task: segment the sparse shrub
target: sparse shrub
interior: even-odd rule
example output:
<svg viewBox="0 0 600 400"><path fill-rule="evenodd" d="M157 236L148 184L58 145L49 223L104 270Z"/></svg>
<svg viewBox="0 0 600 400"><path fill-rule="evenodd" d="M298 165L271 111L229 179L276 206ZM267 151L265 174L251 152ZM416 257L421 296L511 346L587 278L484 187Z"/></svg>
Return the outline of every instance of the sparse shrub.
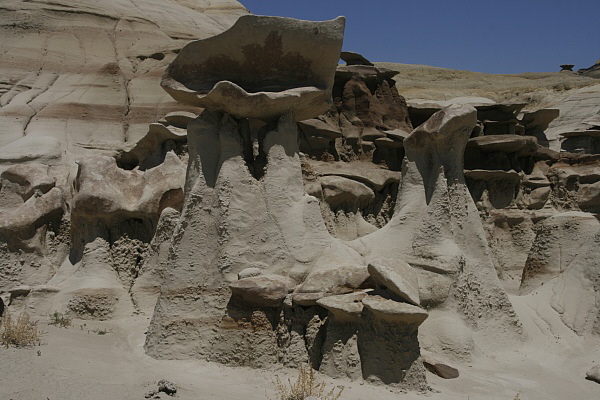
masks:
<svg viewBox="0 0 600 400"><path fill-rule="evenodd" d="M275 377L274 385L277 392L277 396L275 400L303 400L309 396L313 396L323 400L335 400L339 399L343 391L343 387L339 388L338 392L333 388L325 393L326 387L325 382L320 381L315 374L315 370L309 366L301 366L299 370L299 374L295 383L292 383L290 379L288 379L287 384L282 382L279 377Z"/></svg>
<svg viewBox="0 0 600 400"><path fill-rule="evenodd" d="M28 346L36 344L39 344L41 334L37 327L36 322L31 321L29 316L26 311L23 311L19 317L15 321L9 311L5 310L4 314L0 323L0 330L1 332L0 341L7 349L11 344L16 347L23 346Z"/></svg>
<svg viewBox="0 0 600 400"><path fill-rule="evenodd" d="M51 320L50 324L65 328L71 326L71 319L66 317L66 316L61 313L54 311L54 313L50 314L50 318Z"/></svg>

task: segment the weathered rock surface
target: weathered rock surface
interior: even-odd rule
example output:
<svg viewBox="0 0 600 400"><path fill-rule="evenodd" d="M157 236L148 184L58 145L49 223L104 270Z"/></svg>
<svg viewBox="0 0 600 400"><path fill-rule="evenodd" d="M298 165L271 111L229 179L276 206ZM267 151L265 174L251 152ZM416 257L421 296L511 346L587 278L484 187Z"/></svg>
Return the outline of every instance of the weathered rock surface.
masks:
<svg viewBox="0 0 600 400"><path fill-rule="evenodd" d="M234 296L246 303L258 306L273 307L278 307L282 305L284 300L288 293L292 291L295 285L294 281L286 277L268 274L251 277L243 278L237 281L230 283L229 286Z"/></svg>
<svg viewBox="0 0 600 400"><path fill-rule="evenodd" d="M419 326L428 317L428 313L424 309L405 303L398 302L393 300L387 299L377 295L371 295L362 299L363 306L368 310L377 318L393 323Z"/></svg>
<svg viewBox="0 0 600 400"><path fill-rule="evenodd" d="M411 266L401 260L388 260L379 260L372 262L368 266L368 272L375 283L386 288L403 300L414 305L420 305L419 291L418 276Z"/></svg>
<svg viewBox="0 0 600 400"><path fill-rule="evenodd" d="M327 309L336 320L340 322L360 322L363 306L362 300L368 295L363 292L357 292L355 293L329 296L318 300L315 304Z"/></svg>
<svg viewBox="0 0 600 400"><path fill-rule="evenodd" d="M262 119L270 119L293 111L296 121L314 117L327 110L331 105L330 91L333 86L333 75L342 43L345 19L341 17L335 20L324 22L312 22L273 17L248 15L240 17L231 28L219 35L191 43L185 46L166 70L161 85L169 94L182 103L230 113L235 116Z"/></svg>

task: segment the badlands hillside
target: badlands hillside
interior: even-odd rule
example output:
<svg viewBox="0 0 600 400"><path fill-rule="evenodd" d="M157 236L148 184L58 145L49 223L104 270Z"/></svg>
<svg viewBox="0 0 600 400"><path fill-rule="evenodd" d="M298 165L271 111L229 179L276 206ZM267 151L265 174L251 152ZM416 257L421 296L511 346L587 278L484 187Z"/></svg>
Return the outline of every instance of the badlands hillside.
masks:
<svg viewBox="0 0 600 400"><path fill-rule="evenodd" d="M234 0L4 0L0 5L0 311L0 399L107 399L167 398L248 399L280 398L273 380L294 380L300 367L314 369L328 388L345 387L340 399L389 398L423 399L596 399L600 394L600 85L595 66L585 71L494 75L416 65L371 62L343 47L344 18L318 22L255 16ZM36 328L28 344L25 330L11 331L18 319Z"/></svg>

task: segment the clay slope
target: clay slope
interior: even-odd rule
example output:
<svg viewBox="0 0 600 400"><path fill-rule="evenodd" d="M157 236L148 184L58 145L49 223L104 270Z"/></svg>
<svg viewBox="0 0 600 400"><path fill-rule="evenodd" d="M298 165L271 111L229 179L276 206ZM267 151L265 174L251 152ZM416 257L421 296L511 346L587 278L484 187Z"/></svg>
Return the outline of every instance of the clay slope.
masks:
<svg viewBox="0 0 600 400"><path fill-rule="evenodd" d="M113 1L71 0L47 0L29 1L7 0L0 4L0 52L3 60L0 69L0 147L24 137L51 137L57 139L63 150L78 156L95 151L114 152L128 143L138 140L147 132L148 125L171 110L179 108L160 88L159 82L163 69L185 43L191 39L211 36L221 32L232 24L238 16L248 12L237 1L117 0Z"/></svg>

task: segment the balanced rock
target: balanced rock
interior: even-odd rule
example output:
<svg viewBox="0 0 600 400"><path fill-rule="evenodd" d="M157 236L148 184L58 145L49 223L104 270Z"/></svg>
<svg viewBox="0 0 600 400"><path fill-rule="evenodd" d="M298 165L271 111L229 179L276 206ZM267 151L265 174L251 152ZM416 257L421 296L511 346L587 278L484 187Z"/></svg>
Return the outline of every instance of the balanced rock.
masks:
<svg viewBox="0 0 600 400"><path fill-rule="evenodd" d="M493 152L498 151L508 153L514 153L518 152L523 155L528 154L533 154L537 149L537 141L536 137L515 135L487 135L469 139L467 146L476 148L483 152Z"/></svg>
<svg viewBox="0 0 600 400"><path fill-rule="evenodd" d="M412 266L401 260L388 259L384 261L380 260L372 262L368 265L368 271L375 283L386 288L406 302L416 305L420 305L418 277Z"/></svg>
<svg viewBox="0 0 600 400"><path fill-rule="evenodd" d="M161 83L162 87L175 99L186 104L229 113L238 117L246 117L267 120L293 111L297 121L315 117L328 109L332 105L331 93L335 69L341 48L345 22L344 16L331 21L315 22L276 17L246 15L240 17L231 28L219 35L192 42L184 47L166 70Z"/></svg>
<svg viewBox="0 0 600 400"><path fill-rule="evenodd" d="M359 322L363 308L364 307L362 301L368 294L364 292L356 292L354 293L324 297L316 302L319 306L327 309L338 322Z"/></svg>
<svg viewBox="0 0 600 400"><path fill-rule="evenodd" d="M258 306L271 307L278 307L282 305L285 298L292 290L295 285L294 281L289 278L283 276L271 274L267 274L240 279L240 280L230 283L229 287L234 295L240 300L246 303Z"/></svg>
<svg viewBox="0 0 600 400"><path fill-rule="evenodd" d="M378 295L370 295L363 298L362 301L363 305L377 318L393 323L407 324L419 326L428 316L428 312L419 307L406 303L399 302L384 298Z"/></svg>

